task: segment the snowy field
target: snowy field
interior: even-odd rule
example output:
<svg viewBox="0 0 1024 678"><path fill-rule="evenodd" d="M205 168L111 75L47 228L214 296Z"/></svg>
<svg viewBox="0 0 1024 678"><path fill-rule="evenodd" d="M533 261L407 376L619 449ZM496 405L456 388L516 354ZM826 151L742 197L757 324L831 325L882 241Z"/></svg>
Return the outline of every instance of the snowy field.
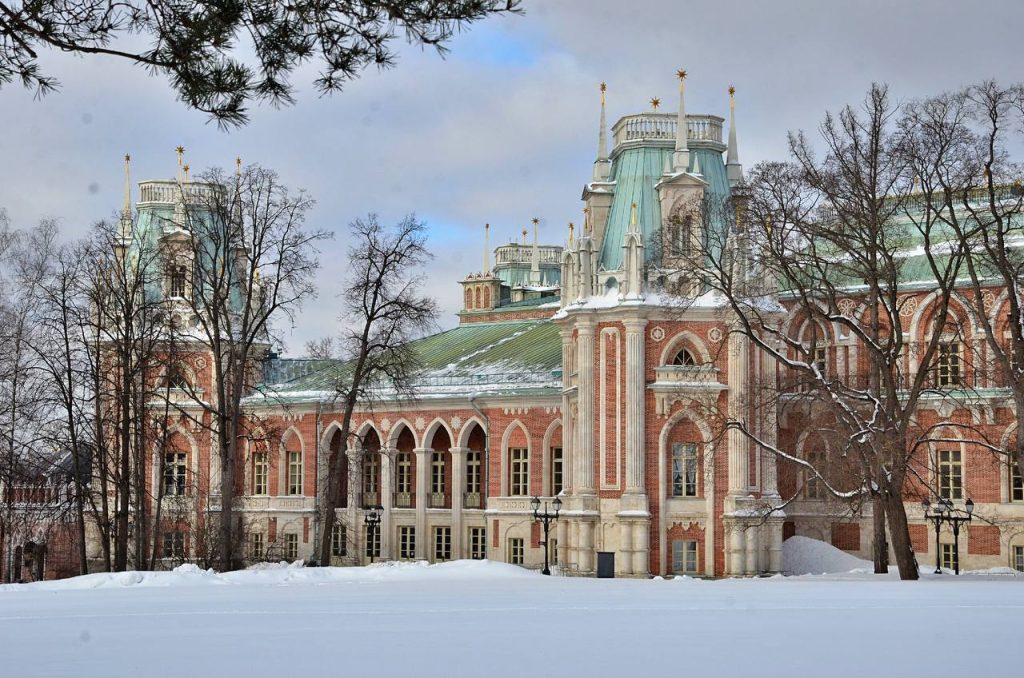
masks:
<svg viewBox="0 0 1024 678"><path fill-rule="evenodd" d="M653 671L678 676L728 676L750 670L759 676L1003 676L1019 663L1021 625L1024 621L1024 577L998 573L926 576L915 584L858 572L836 572L865 564L827 546L787 540L787 561L802 569L820 569L833 574L739 580L604 580L544 576L515 567L481 560L431 566L409 563L357 568L312 569L277 567L218 575L187 566L174 572L99 574L56 582L0 587L0 676L299 676L320 671L329 676L630 676Z"/></svg>

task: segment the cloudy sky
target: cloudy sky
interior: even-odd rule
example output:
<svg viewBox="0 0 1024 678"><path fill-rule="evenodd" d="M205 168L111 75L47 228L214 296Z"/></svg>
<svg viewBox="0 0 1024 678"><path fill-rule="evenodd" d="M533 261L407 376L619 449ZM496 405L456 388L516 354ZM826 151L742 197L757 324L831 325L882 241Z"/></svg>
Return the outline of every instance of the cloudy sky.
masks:
<svg viewBox="0 0 1024 678"><path fill-rule="evenodd" d="M1019 28L1024 20L1024 4L1016 0L966 3L943 0L801 0L693 2L674 0L524 0L526 15L482 22L456 38L446 59L417 49L403 49L397 69L367 73L340 94L324 98L311 91L312 69L297 74L298 104L285 109L257 108L248 127L226 133L176 101L165 79L116 60L47 55L43 66L62 83L61 91L38 100L14 84L0 90L0 203L16 225L27 226L44 217L58 217L70 238L84 233L92 222L111 216L121 203L123 154L132 153L134 180L173 177L176 145L183 144L191 168L230 167L236 156L277 169L288 185L306 188L319 201L309 220L338 234L324 251L319 300L308 304L287 336L287 350L295 354L305 340L332 332L337 315L336 295L344 275L345 227L354 218L373 210L389 221L411 211L429 223L435 260L429 270L429 287L443 307L442 326L453 326L459 303L458 278L481 267L483 223L492 223L492 245L516 236L533 216L541 218L541 241L562 243L568 221L579 219L581 186L589 177L596 148L599 82L608 82L609 119L649 108L647 100L657 95L674 111L677 68L688 69L688 111L727 116L727 86L736 85L740 157L747 167L759 160L783 158L787 130L813 130L825 111L858 101L873 81L888 82L898 99L928 95L993 77L1006 83L1022 77Z"/></svg>

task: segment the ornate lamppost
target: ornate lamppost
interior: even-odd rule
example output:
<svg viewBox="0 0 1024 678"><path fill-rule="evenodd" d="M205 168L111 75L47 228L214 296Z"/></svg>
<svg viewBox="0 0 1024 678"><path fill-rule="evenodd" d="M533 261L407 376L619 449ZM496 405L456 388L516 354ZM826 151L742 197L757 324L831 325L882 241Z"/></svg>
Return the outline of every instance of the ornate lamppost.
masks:
<svg viewBox="0 0 1024 678"><path fill-rule="evenodd" d="M935 528L936 556L936 565L935 574L941 574L941 555L940 532L942 523L946 522L951 525L954 537L953 554L954 573L959 576L959 544L958 540L961 524L970 522L972 518L974 503L969 497L965 503L966 513L954 507L952 501L946 498L940 498L933 509L927 498L922 501L925 520L933 523Z"/></svg>
<svg viewBox="0 0 1024 678"><path fill-rule="evenodd" d="M542 542L544 549L544 567L542 571L542 575L550 575L549 562L549 532L551 524L558 519L559 514L562 504L561 498L555 497L551 505L554 509L554 513L550 513L548 503L544 501L544 511L540 513L541 500L535 496L531 501L531 505L535 522L541 522L543 526L544 538Z"/></svg>
<svg viewBox="0 0 1024 678"><path fill-rule="evenodd" d="M368 509L364 517L364 521L367 528L367 548L370 558L370 563L373 564L376 551L376 536L382 518L383 510L382 506L376 506Z"/></svg>

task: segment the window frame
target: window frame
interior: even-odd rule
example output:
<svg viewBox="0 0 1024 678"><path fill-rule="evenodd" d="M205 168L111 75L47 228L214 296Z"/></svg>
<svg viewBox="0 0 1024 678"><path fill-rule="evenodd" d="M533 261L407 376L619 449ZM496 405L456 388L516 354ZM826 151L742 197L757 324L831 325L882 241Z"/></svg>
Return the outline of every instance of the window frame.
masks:
<svg viewBox="0 0 1024 678"><path fill-rule="evenodd" d="M960 500L964 498L963 456L963 451L958 449L949 449L947 450L938 450L936 454L936 476L937 494L941 499Z"/></svg>
<svg viewBox="0 0 1024 678"><path fill-rule="evenodd" d="M530 496L529 459L529 448L525 447L516 447L514 448L509 448L508 454L509 464L508 472L509 472L508 496L515 497L519 497Z"/></svg>
<svg viewBox="0 0 1024 678"><path fill-rule="evenodd" d="M469 450L466 454L466 486L465 490L467 494L482 494L482 452L475 450Z"/></svg>
<svg viewBox="0 0 1024 678"><path fill-rule="evenodd" d="M180 451L164 452L164 464L162 481L164 496L169 497L178 497L187 496L187 461L188 453Z"/></svg>
<svg viewBox="0 0 1024 678"><path fill-rule="evenodd" d="M521 537L509 537L507 544L506 560L509 564L520 565L525 565L525 540Z"/></svg>
<svg viewBox="0 0 1024 678"><path fill-rule="evenodd" d="M404 525L398 527L399 539L399 560L412 560L416 559L416 531L415 526L410 526Z"/></svg>
<svg viewBox="0 0 1024 678"><path fill-rule="evenodd" d="M452 530L450 526L434 526L433 531L434 542L433 555L433 562L443 562L452 560Z"/></svg>
<svg viewBox="0 0 1024 678"><path fill-rule="evenodd" d="M550 469L549 488L551 496L555 496L561 493L564 488L564 451L562 446L552 446L550 449Z"/></svg>
<svg viewBox="0 0 1024 678"><path fill-rule="evenodd" d="M284 559L292 561L298 560L298 534L293 532L287 532L283 534L284 542Z"/></svg>
<svg viewBox="0 0 1024 678"><path fill-rule="evenodd" d="M372 530L370 525L364 525L364 555L368 558L381 558L381 530L379 525L373 526Z"/></svg>
<svg viewBox="0 0 1024 678"><path fill-rule="evenodd" d="M1010 503L1019 503L1024 502L1024 480L1019 473L1019 468L1015 460L1011 459L1008 465L1008 498Z"/></svg>
<svg viewBox="0 0 1024 678"><path fill-rule="evenodd" d="M331 557L347 557L348 553L347 544L347 526L341 522L337 522L332 526L331 545Z"/></svg>
<svg viewBox="0 0 1024 678"><path fill-rule="evenodd" d="M1012 545L1010 550L1011 562L1011 567L1017 571L1024 572L1024 545Z"/></svg>
<svg viewBox="0 0 1024 678"><path fill-rule="evenodd" d="M253 495L258 496L265 496L269 495L269 453L262 451L258 451L253 454Z"/></svg>
<svg viewBox="0 0 1024 678"><path fill-rule="evenodd" d="M480 526L471 526L469 529L469 558L472 560L483 560L487 559L487 528Z"/></svg>
<svg viewBox="0 0 1024 678"><path fill-rule="evenodd" d="M445 453L440 451L433 451L431 455L431 494L437 494L444 495L446 487L445 478L446 466Z"/></svg>
<svg viewBox="0 0 1024 678"><path fill-rule="evenodd" d="M673 539L671 542L671 566L673 575L692 575L700 573L699 566L699 541L692 539Z"/></svg>
<svg viewBox="0 0 1024 678"><path fill-rule="evenodd" d="M962 355L962 344L959 339L954 338L947 341L940 341L937 347L935 374L935 383L938 388L958 388L963 386Z"/></svg>
<svg viewBox="0 0 1024 678"><path fill-rule="evenodd" d="M249 561L263 559L266 553L266 544L265 535L261 532L252 532L250 535L249 550Z"/></svg>
<svg viewBox="0 0 1024 678"><path fill-rule="evenodd" d="M286 451L286 463L287 467L286 484L286 494L289 496L303 496L303 483L304 467L301 451Z"/></svg>
<svg viewBox="0 0 1024 678"><path fill-rule="evenodd" d="M412 461L412 453L406 452L399 452L396 456L395 492L401 494L412 494L413 490Z"/></svg>
<svg viewBox="0 0 1024 678"><path fill-rule="evenodd" d="M696 443L673 442L671 450L670 469L670 490L672 498L695 498L699 496L700 489L699 484L699 467Z"/></svg>
<svg viewBox="0 0 1024 678"><path fill-rule="evenodd" d="M185 532L179 529L165 530L162 535L162 558L169 560L179 560L185 558Z"/></svg>

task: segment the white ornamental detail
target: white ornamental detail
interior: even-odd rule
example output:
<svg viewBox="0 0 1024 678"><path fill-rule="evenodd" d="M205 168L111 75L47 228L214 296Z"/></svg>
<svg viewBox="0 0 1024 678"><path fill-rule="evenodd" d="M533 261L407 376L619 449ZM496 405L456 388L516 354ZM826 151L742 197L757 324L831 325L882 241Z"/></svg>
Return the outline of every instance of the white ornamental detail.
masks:
<svg viewBox="0 0 1024 678"><path fill-rule="evenodd" d="M389 419L385 417L381 422L381 430L385 432L390 430L392 424Z"/></svg>
<svg viewBox="0 0 1024 678"><path fill-rule="evenodd" d="M903 301L900 307L899 314L901 318L907 319L912 318L918 307L918 301L916 297L912 297Z"/></svg>
<svg viewBox="0 0 1024 678"><path fill-rule="evenodd" d="M425 426L425 421L422 417L418 417L414 423L416 429L422 431Z"/></svg>
<svg viewBox="0 0 1024 678"><path fill-rule="evenodd" d="M460 430L463 422L461 418L457 414L451 418L450 422L452 427L456 431Z"/></svg>
<svg viewBox="0 0 1024 678"><path fill-rule="evenodd" d="M841 315L848 318L853 318L854 314L854 310L856 303L853 299L846 298L840 300L837 305Z"/></svg>
<svg viewBox="0 0 1024 678"><path fill-rule="evenodd" d="M652 340L656 342L659 342L663 340L665 336L665 331L661 326L656 326L651 329L650 335Z"/></svg>
<svg viewBox="0 0 1024 678"><path fill-rule="evenodd" d="M982 301L983 307L986 312L991 312L994 306L996 301L995 294L990 290L986 290L982 295Z"/></svg>
<svg viewBox="0 0 1024 678"><path fill-rule="evenodd" d="M717 327L713 327L708 330L707 335L708 340L714 343L720 343L723 337L722 330Z"/></svg>

